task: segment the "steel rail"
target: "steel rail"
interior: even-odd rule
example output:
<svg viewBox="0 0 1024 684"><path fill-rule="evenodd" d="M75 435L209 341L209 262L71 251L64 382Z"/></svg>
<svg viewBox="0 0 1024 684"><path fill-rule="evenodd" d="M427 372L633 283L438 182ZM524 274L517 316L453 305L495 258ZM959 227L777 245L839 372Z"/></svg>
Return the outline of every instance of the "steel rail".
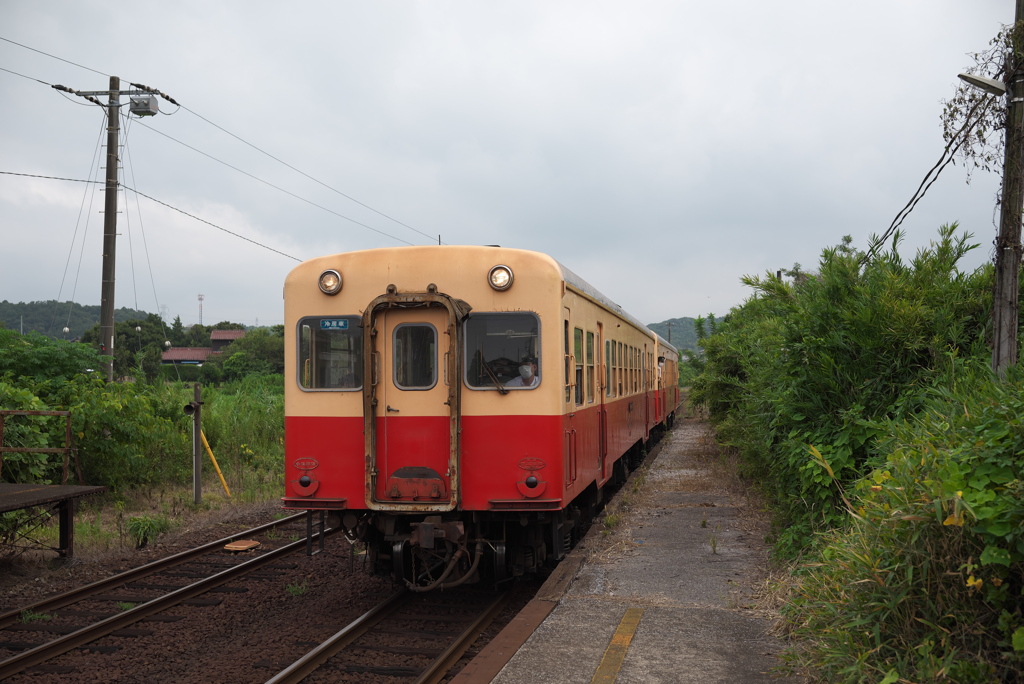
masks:
<svg viewBox="0 0 1024 684"><path fill-rule="evenodd" d="M216 541L170 556L56 596L0 614L0 629L20 621L21 614L26 611L36 613L51 611L74 603L94 594L128 583L183 563L209 552L240 537L257 534L289 522L293 522L307 514L300 513L267 524L228 536Z"/></svg>
<svg viewBox="0 0 1024 684"><path fill-rule="evenodd" d="M414 684L439 684L445 678L449 671L504 608L512 597L509 589L501 595L457 638L455 642L424 671Z"/></svg>
<svg viewBox="0 0 1024 684"><path fill-rule="evenodd" d="M402 590L361 616L265 683L270 684L297 684L347 646L365 634L386 617L397 610L412 594L407 590ZM416 684L437 684L443 680L451 667L456 663L507 604L511 596L511 591L506 591L495 600L456 639L449 647L424 670L416 680Z"/></svg>
<svg viewBox="0 0 1024 684"><path fill-rule="evenodd" d="M412 595L407 590L403 589L367 612L348 625L266 682L266 684L295 684L299 682L348 645L364 634L388 615L396 610L406 600Z"/></svg>
<svg viewBox="0 0 1024 684"><path fill-rule="evenodd" d="M279 559L300 548L304 548L306 540L302 539L226 570L158 598L152 600L60 638L42 645L0 662L0 680L6 678L72 650L149 616L163 611L183 601L194 597Z"/></svg>

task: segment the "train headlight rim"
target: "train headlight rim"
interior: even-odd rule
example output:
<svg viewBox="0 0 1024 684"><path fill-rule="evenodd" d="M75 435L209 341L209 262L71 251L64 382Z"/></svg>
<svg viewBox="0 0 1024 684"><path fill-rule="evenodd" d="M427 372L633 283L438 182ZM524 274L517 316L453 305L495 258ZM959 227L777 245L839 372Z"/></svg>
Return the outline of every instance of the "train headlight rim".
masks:
<svg viewBox="0 0 1024 684"><path fill-rule="evenodd" d="M329 269L320 274L318 284L321 291L329 295L335 295L342 290L343 280L341 275L337 270Z"/></svg>
<svg viewBox="0 0 1024 684"><path fill-rule="evenodd" d="M502 264L498 264L491 268L488 274L488 282L493 289L497 291L503 291L507 290L512 286L514 279L514 275L512 269L506 265Z"/></svg>

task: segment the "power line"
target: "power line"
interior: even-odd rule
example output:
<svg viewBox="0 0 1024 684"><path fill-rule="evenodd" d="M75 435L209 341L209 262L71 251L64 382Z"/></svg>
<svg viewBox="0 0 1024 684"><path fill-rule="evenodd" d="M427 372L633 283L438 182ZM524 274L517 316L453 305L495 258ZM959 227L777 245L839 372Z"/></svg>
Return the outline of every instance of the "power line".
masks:
<svg viewBox="0 0 1024 684"><path fill-rule="evenodd" d="M2 71L30 80L52 87L52 84L46 82L36 78L2 67L0 67L0 71Z"/></svg>
<svg viewBox="0 0 1024 684"><path fill-rule="evenodd" d="M302 260L239 234L206 220L198 217L174 206L139 191L124 184L124 188L141 196L203 223L236 237L268 250L296 261L301 262Z"/></svg>
<svg viewBox="0 0 1024 684"><path fill-rule="evenodd" d="M23 173L4 171L0 171L0 174L27 177L45 179L97 184L102 184L104 181L76 179L34 174Z"/></svg>
<svg viewBox="0 0 1024 684"><path fill-rule="evenodd" d="M243 240L288 258L301 262L302 260L227 229L146 194L124 184L120 184L123 188L180 213L193 219L222 231ZM0 171L0 174L46 179L98 184L103 184L103 181L84 180L34 174Z"/></svg>
<svg viewBox="0 0 1024 684"><path fill-rule="evenodd" d="M423 232L370 206L331 186L308 174L251 143L200 115L187 107L182 106L183 109L243 143L305 177L359 205L372 211L398 224L432 240L434 236Z"/></svg>
<svg viewBox="0 0 1024 684"><path fill-rule="evenodd" d="M87 70L108 77L110 75L99 71L45 52L0 36L0 40L13 44L18 46L58 60Z"/></svg>
<svg viewBox="0 0 1024 684"><path fill-rule="evenodd" d="M141 126L164 137L246 176L317 208L384 236L409 245L414 244L339 213L282 188L213 156L199 149L181 141L141 122L136 122Z"/></svg>
<svg viewBox="0 0 1024 684"><path fill-rule="evenodd" d="M275 156L206 118L194 111L181 105L172 98L157 90L135 83L130 84L132 85L151 92L155 92L168 101L182 108L208 124L227 134L264 155L283 165L320 185L365 208L418 234L428 238L433 242L434 236L419 230L393 217L370 206L308 174L292 165ZM38 53L101 75L110 76L102 72L77 63L28 46L0 36L0 40L2 40L18 46ZM287 191L281 190L284 192L303 201L305 201L329 212L380 234L410 245L414 243L412 243L401 239L340 214L327 209ZM38 82L56 87L42 81ZM15 74L27 78L32 78L19 74ZM75 92L68 89L67 92ZM262 180L252 176L256 180ZM250 175L243 171L240 172ZM195 148L191 148L198 152ZM279 190L276 186L272 186Z"/></svg>

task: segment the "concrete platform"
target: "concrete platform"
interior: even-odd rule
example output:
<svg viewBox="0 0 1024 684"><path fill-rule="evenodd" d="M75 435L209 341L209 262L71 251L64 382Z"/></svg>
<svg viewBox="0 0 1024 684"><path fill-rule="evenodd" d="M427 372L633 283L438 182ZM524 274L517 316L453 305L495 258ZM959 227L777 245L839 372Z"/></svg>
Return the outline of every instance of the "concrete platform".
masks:
<svg viewBox="0 0 1024 684"><path fill-rule="evenodd" d="M761 606L757 597L767 575L766 517L716 449L707 424L680 420L649 461L646 474L637 473L605 510L622 518L610 528L598 522L569 559L558 596L538 597L552 607L537 629L492 681L496 684L620 682L624 684L681 683L798 683L805 679L775 672L784 642L771 634L772 613Z"/></svg>

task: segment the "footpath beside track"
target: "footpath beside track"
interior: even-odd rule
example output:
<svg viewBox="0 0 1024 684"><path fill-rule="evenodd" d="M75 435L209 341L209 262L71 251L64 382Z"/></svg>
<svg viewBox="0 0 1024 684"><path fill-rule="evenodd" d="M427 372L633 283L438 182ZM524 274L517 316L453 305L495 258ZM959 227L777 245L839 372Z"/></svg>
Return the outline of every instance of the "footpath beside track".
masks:
<svg viewBox="0 0 1024 684"><path fill-rule="evenodd" d="M786 644L771 633L775 613L760 597L768 578L767 516L759 501L735 474L735 466L720 454L708 423L680 419L648 460L608 505L606 514L620 516L610 528L597 521L583 542L559 568L552 580L517 618L521 632L530 620L532 635L520 646L504 639L501 633L451 684L525 684L540 681L587 684L591 682L701 684L800 684L807 680L798 676L782 676L774 669L783 664L777 657ZM517 651L505 666L509 651Z"/></svg>

